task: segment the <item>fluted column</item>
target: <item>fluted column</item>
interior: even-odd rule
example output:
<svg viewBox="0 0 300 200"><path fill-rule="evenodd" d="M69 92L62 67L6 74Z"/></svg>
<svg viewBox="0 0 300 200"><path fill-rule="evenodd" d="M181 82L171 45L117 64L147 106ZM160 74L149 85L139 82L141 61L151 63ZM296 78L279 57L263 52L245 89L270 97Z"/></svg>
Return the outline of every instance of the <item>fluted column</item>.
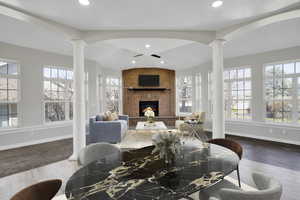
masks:
<svg viewBox="0 0 300 200"><path fill-rule="evenodd" d="M224 106L224 85L223 70L224 66L223 48L224 40L217 39L211 43L212 51L213 71L212 75L213 97L213 109L212 124L213 138L224 138L225 136L225 127Z"/></svg>
<svg viewBox="0 0 300 200"><path fill-rule="evenodd" d="M70 160L77 160L78 156L80 150L86 146L86 118L85 114L86 110L85 103L85 83L84 60L84 50L86 43L82 40L72 40L73 48L73 85L74 89L73 104L73 154L70 158Z"/></svg>

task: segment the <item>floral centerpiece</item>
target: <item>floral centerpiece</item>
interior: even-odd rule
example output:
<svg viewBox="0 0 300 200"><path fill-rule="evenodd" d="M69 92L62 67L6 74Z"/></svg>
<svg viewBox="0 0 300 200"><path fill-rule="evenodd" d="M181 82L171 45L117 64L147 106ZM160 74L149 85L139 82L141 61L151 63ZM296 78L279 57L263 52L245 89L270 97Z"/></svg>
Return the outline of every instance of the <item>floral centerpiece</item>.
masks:
<svg viewBox="0 0 300 200"><path fill-rule="evenodd" d="M145 110L144 115L147 119L147 122L150 123L154 123L155 115L155 114L151 107L147 107Z"/></svg>
<svg viewBox="0 0 300 200"><path fill-rule="evenodd" d="M178 135L178 134L166 131L163 131L163 132L156 134L152 139L153 143L155 147L152 153L156 153L158 152L161 159L164 159L167 164L169 164L175 161L176 155L179 155L181 151L181 146L182 146L180 138Z"/></svg>

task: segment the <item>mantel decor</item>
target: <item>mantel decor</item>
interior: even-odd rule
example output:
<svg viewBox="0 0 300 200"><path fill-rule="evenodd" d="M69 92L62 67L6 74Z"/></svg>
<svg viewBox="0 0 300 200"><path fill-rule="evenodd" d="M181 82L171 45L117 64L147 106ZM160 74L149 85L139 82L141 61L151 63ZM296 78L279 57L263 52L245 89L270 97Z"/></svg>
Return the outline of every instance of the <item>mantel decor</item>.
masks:
<svg viewBox="0 0 300 200"><path fill-rule="evenodd" d="M155 114L151 107L147 107L149 108L146 108L144 114L147 119L147 123L151 125L154 124L155 120Z"/></svg>

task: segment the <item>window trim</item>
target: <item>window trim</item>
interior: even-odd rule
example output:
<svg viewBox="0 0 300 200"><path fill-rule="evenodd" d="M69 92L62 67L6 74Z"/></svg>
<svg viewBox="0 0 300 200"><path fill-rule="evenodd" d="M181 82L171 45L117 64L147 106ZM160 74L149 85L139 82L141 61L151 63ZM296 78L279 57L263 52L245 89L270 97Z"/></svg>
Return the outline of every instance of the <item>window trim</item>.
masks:
<svg viewBox="0 0 300 200"><path fill-rule="evenodd" d="M184 75L180 75L176 77L176 91L177 101L176 105L178 106L177 111L178 112L177 115L182 116L187 116L193 113L194 103L193 101L194 99L193 91L195 90L194 85L194 81L193 81L195 76L190 74L186 74ZM185 77L189 77L191 78L191 82L190 86L192 91L191 92L191 97L189 98L180 98L179 91L181 86L180 79L185 78ZM190 100L192 104L191 107L191 112L180 112L180 101L182 100L185 99Z"/></svg>
<svg viewBox="0 0 300 200"><path fill-rule="evenodd" d="M21 114L22 110L21 105L21 65L19 61L15 60L8 59L2 58L0 56L0 61L6 62L8 63L12 63L16 64L17 68L17 75L7 75L5 76L1 74L0 73L0 77L8 78L12 78L17 79L17 101L15 102L11 102L7 101L2 103L16 103L17 105L17 115L18 121L17 126L0 127L1 132L2 131L16 129L21 127L22 125L22 121Z"/></svg>
<svg viewBox="0 0 300 200"><path fill-rule="evenodd" d="M292 82L292 101L292 108L291 110L292 118L291 122L281 122L267 121L266 119L266 115L267 113L265 108L263 111L263 122L267 124L274 125L285 125L287 126L292 125L297 127L299 126L300 128L300 123L298 122L300 119L300 108L298 111L298 108L299 104L293 104L295 99L294 98L293 100L294 96L298 96L297 91L298 88L294 88L295 85ZM300 59L291 59L287 60L273 62L262 64L263 68L263 81L262 79L263 87L262 85L263 90L263 94L262 96L264 104L264 109L265 107L267 102L266 97L266 89L265 85L266 79L266 68L267 66L276 65L282 65L292 63L297 64L295 63L300 62ZM294 74L289 74L291 75L287 78L292 78L294 83L294 79L300 78L300 73L292 73ZM293 109L295 105L297 109L296 113L297 112L298 113L297 116L299 119L295 119L294 116ZM296 66L295 64L295 68L296 70ZM300 98L296 98L299 99L300 102Z"/></svg>
<svg viewBox="0 0 300 200"><path fill-rule="evenodd" d="M225 121L231 121L248 122L253 121L253 111L252 107L253 95L252 78L252 70L253 70L251 65L242 65L244 66L232 67L228 67L224 68L223 75L224 85L229 82L233 82L231 81L226 81L225 77L224 76L225 71L237 70L244 69L250 69L250 77L245 78L245 76L243 79L245 83L246 79L248 81L250 81L251 89L250 88L251 94L251 98L249 99L250 103L250 108L251 112L250 113L250 118L252 119L234 119L230 117L229 119L225 117L227 116L226 110L226 106L225 102L226 98L225 91L224 92L224 109ZM237 80L242 80L240 79L234 79ZM245 91L245 90L246 89L242 90ZM239 91L238 89L237 91ZM231 91L232 93L232 90Z"/></svg>
<svg viewBox="0 0 300 200"><path fill-rule="evenodd" d="M45 93L44 82L46 80L53 80L52 78L48 78L44 77L44 68L51 68L62 69L67 71L71 71L73 72L73 76L72 80L67 81L70 82L72 82L72 87L74 87L74 72L73 68L62 66L64 65L43 65L41 68L42 86L41 88L42 92L41 91L42 97L42 115L43 123L44 125L57 124L57 125L62 124L69 123L73 121L73 120L69 118L69 116L68 115L67 119L60 121L46 121L45 104L46 103L52 101L45 101L44 98L44 91ZM66 103L68 102L66 101L53 101L56 102L62 102ZM74 103L71 101L67 103Z"/></svg>

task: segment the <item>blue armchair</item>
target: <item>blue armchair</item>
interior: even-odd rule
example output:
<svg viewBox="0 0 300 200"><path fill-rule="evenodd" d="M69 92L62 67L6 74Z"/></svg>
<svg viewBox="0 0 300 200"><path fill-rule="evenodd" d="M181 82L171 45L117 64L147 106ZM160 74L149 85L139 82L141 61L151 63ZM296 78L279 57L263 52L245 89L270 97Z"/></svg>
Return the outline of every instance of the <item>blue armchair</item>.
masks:
<svg viewBox="0 0 300 200"><path fill-rule="evenodd" d="M89 119L89 127L90 143L104 142L113 143L118 143L122 141L122 140L125 136L128 129L128 123L129 117L126 115L119 115L119 120L111 121L105 121L103 120L104 116L102 115L98 115Z"/></svg>

